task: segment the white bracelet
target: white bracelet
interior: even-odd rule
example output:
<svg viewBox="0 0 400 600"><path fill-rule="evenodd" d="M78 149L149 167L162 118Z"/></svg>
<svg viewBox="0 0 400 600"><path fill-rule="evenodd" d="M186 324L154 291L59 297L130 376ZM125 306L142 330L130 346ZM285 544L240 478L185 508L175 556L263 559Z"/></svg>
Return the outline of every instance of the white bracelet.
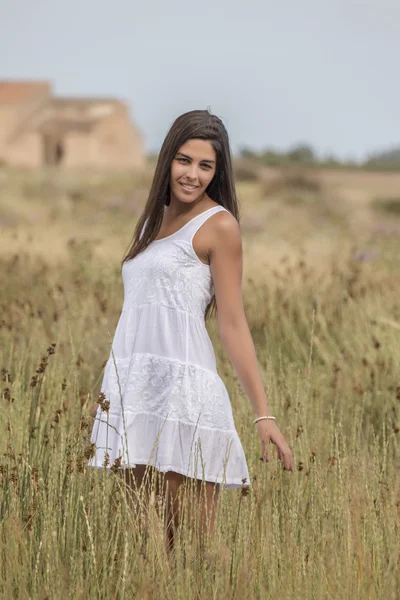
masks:
<svg viewBox="0 0 400 600"><path fill-rule="evenodd" d="M263 416L256 418L253 422L253 424L259 421L259 420L268 419L275 420L275 417L273 416Z"/></svg>

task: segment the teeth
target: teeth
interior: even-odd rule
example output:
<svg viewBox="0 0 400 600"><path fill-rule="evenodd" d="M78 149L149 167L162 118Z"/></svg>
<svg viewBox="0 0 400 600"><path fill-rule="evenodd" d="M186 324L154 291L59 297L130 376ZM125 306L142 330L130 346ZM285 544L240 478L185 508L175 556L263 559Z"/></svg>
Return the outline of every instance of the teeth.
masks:
<svg viewBox="0 0 400 600"><path fill-rule="evenodd" d="M183 186L184 187L188 189L194 189L197 187L195 186L191 186L186 184L182 184Z"/></svg>

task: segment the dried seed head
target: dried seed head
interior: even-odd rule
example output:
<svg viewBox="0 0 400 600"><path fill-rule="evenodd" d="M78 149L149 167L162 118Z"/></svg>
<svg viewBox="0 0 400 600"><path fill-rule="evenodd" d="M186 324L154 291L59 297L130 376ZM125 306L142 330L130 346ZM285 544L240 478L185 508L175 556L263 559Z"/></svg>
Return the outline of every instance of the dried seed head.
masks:
<svg viewBox="0 0 400 600"><path fill-rule="evenodd" d="M86 429L89 429L90 424L89 420L85 417L83 416L80 421L79 430L82 431Z"/></svg>
<svg viewBox="0 0 400 600"><path fill-rule="evenodd" d="M10 388L5 388L3 392L3 398L9 402L9 403L13 403L14 402L14 398L11 397L11 392Z"/></svg>
<svg viewBox="0 0 400 600"><path fill-rule="evenodd" d="M10 374L7 369L3 368L2 371L2 381L6 383L12 383L12 379Z"/></svg>
<svg viewBox="0 0 400 600"><path fill-rule="evenodd" d="M247 477L243 477L241 481L242 481L241 491L241 495L243 496L247 496L248 495L250 486L249 485L245 485L247 480Z"/></svg>
<svg viewBox="0 0 400 600"><path fill-rule="evenodd" d="M116 458L112 466L111 465L111 470L115 473L117 473L121 468L121 464L122 456L120 456Z"/></svg>
<svg viewBox="0 0 400 600"><path fill-rule="evenodd" d="M88 460L89 460L95 456L96 451L96 447L95 443L90 443L85 449L84 453L84 457Z"/></svg>
<svg viewBox="0 0 400 600"><path fill-rule="evenodd" d="M374 336L372 338L373 344L375 349L379 349L381 346L381 344L378 339Z"/></svg>
<svg viewBox="0 0 400 600"><path fill-rule="evenodd" d="M80 454L77 458L76 463L78 473L83 473L85 468L85 456L81 455Z"/></svg>
<svg viewBox="0 0 400 600"><path fill-rule="evenodd" d="M45 356L41 358L41 361L39 366L37 370L36 368L36 373L44 373L48 363L48 358L49 357Z"/></svg>
<svg viewBox="0 0 400 600"><path fill-rule="evenodd" d="M108 414L110 406L110 401L106 399L106 397L104 393L102 391L99 395L98 399L98 403L102 411L107 412Z"/></svg>

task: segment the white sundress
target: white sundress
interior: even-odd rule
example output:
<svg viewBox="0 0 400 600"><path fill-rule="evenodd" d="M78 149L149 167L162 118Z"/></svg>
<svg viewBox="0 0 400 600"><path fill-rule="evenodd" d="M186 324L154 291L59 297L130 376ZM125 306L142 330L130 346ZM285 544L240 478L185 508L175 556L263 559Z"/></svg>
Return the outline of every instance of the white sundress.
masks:
<svg viewBox="0 0 400 600"><path fill-rule="evenodd" d="M193 237L205 221L225 208L221 206L214 206L193 218L175 233L150 243L144 251L123 264L124 302L104 374L101 390L110 404L108 412L98 408L90 439L96 446L94 456L88 460L88 466L103 468L106 452L109 456L108 470L119 457L121 467L133 467L139 464L149 464L163 472L172 471L194 478L222 484L228 489L234 489L251 483L244 451L235 427L230 400L226 387L217 372L214 350L205 325L205 310L213 295L213 284L210 266L201 262L194 250L192 243Z"/></svg>

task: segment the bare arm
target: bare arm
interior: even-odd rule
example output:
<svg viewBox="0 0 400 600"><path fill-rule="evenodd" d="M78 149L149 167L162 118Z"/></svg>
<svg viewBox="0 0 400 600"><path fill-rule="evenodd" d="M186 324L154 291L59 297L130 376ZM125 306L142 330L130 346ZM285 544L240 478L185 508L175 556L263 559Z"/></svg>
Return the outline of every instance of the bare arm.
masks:
<svg viewBox="0 0 400 600"><path fill-rule="evenodd" d="M233 216L223 211L214 222L213 241L210 250L210 262L217 306L217 319L218 331L221 341L245 391L251 401L256 417L261 416L271 415L259 368L254 345L248 325L244 310L242 296L242 245L239 224ZM277 446L279 458L284 460L285 468L292 471L292 461L291 452L287 444L274 421L268 420L262 420L257 423L258 431L262 445L262 458L269 461L269 440Z"/></svg>

